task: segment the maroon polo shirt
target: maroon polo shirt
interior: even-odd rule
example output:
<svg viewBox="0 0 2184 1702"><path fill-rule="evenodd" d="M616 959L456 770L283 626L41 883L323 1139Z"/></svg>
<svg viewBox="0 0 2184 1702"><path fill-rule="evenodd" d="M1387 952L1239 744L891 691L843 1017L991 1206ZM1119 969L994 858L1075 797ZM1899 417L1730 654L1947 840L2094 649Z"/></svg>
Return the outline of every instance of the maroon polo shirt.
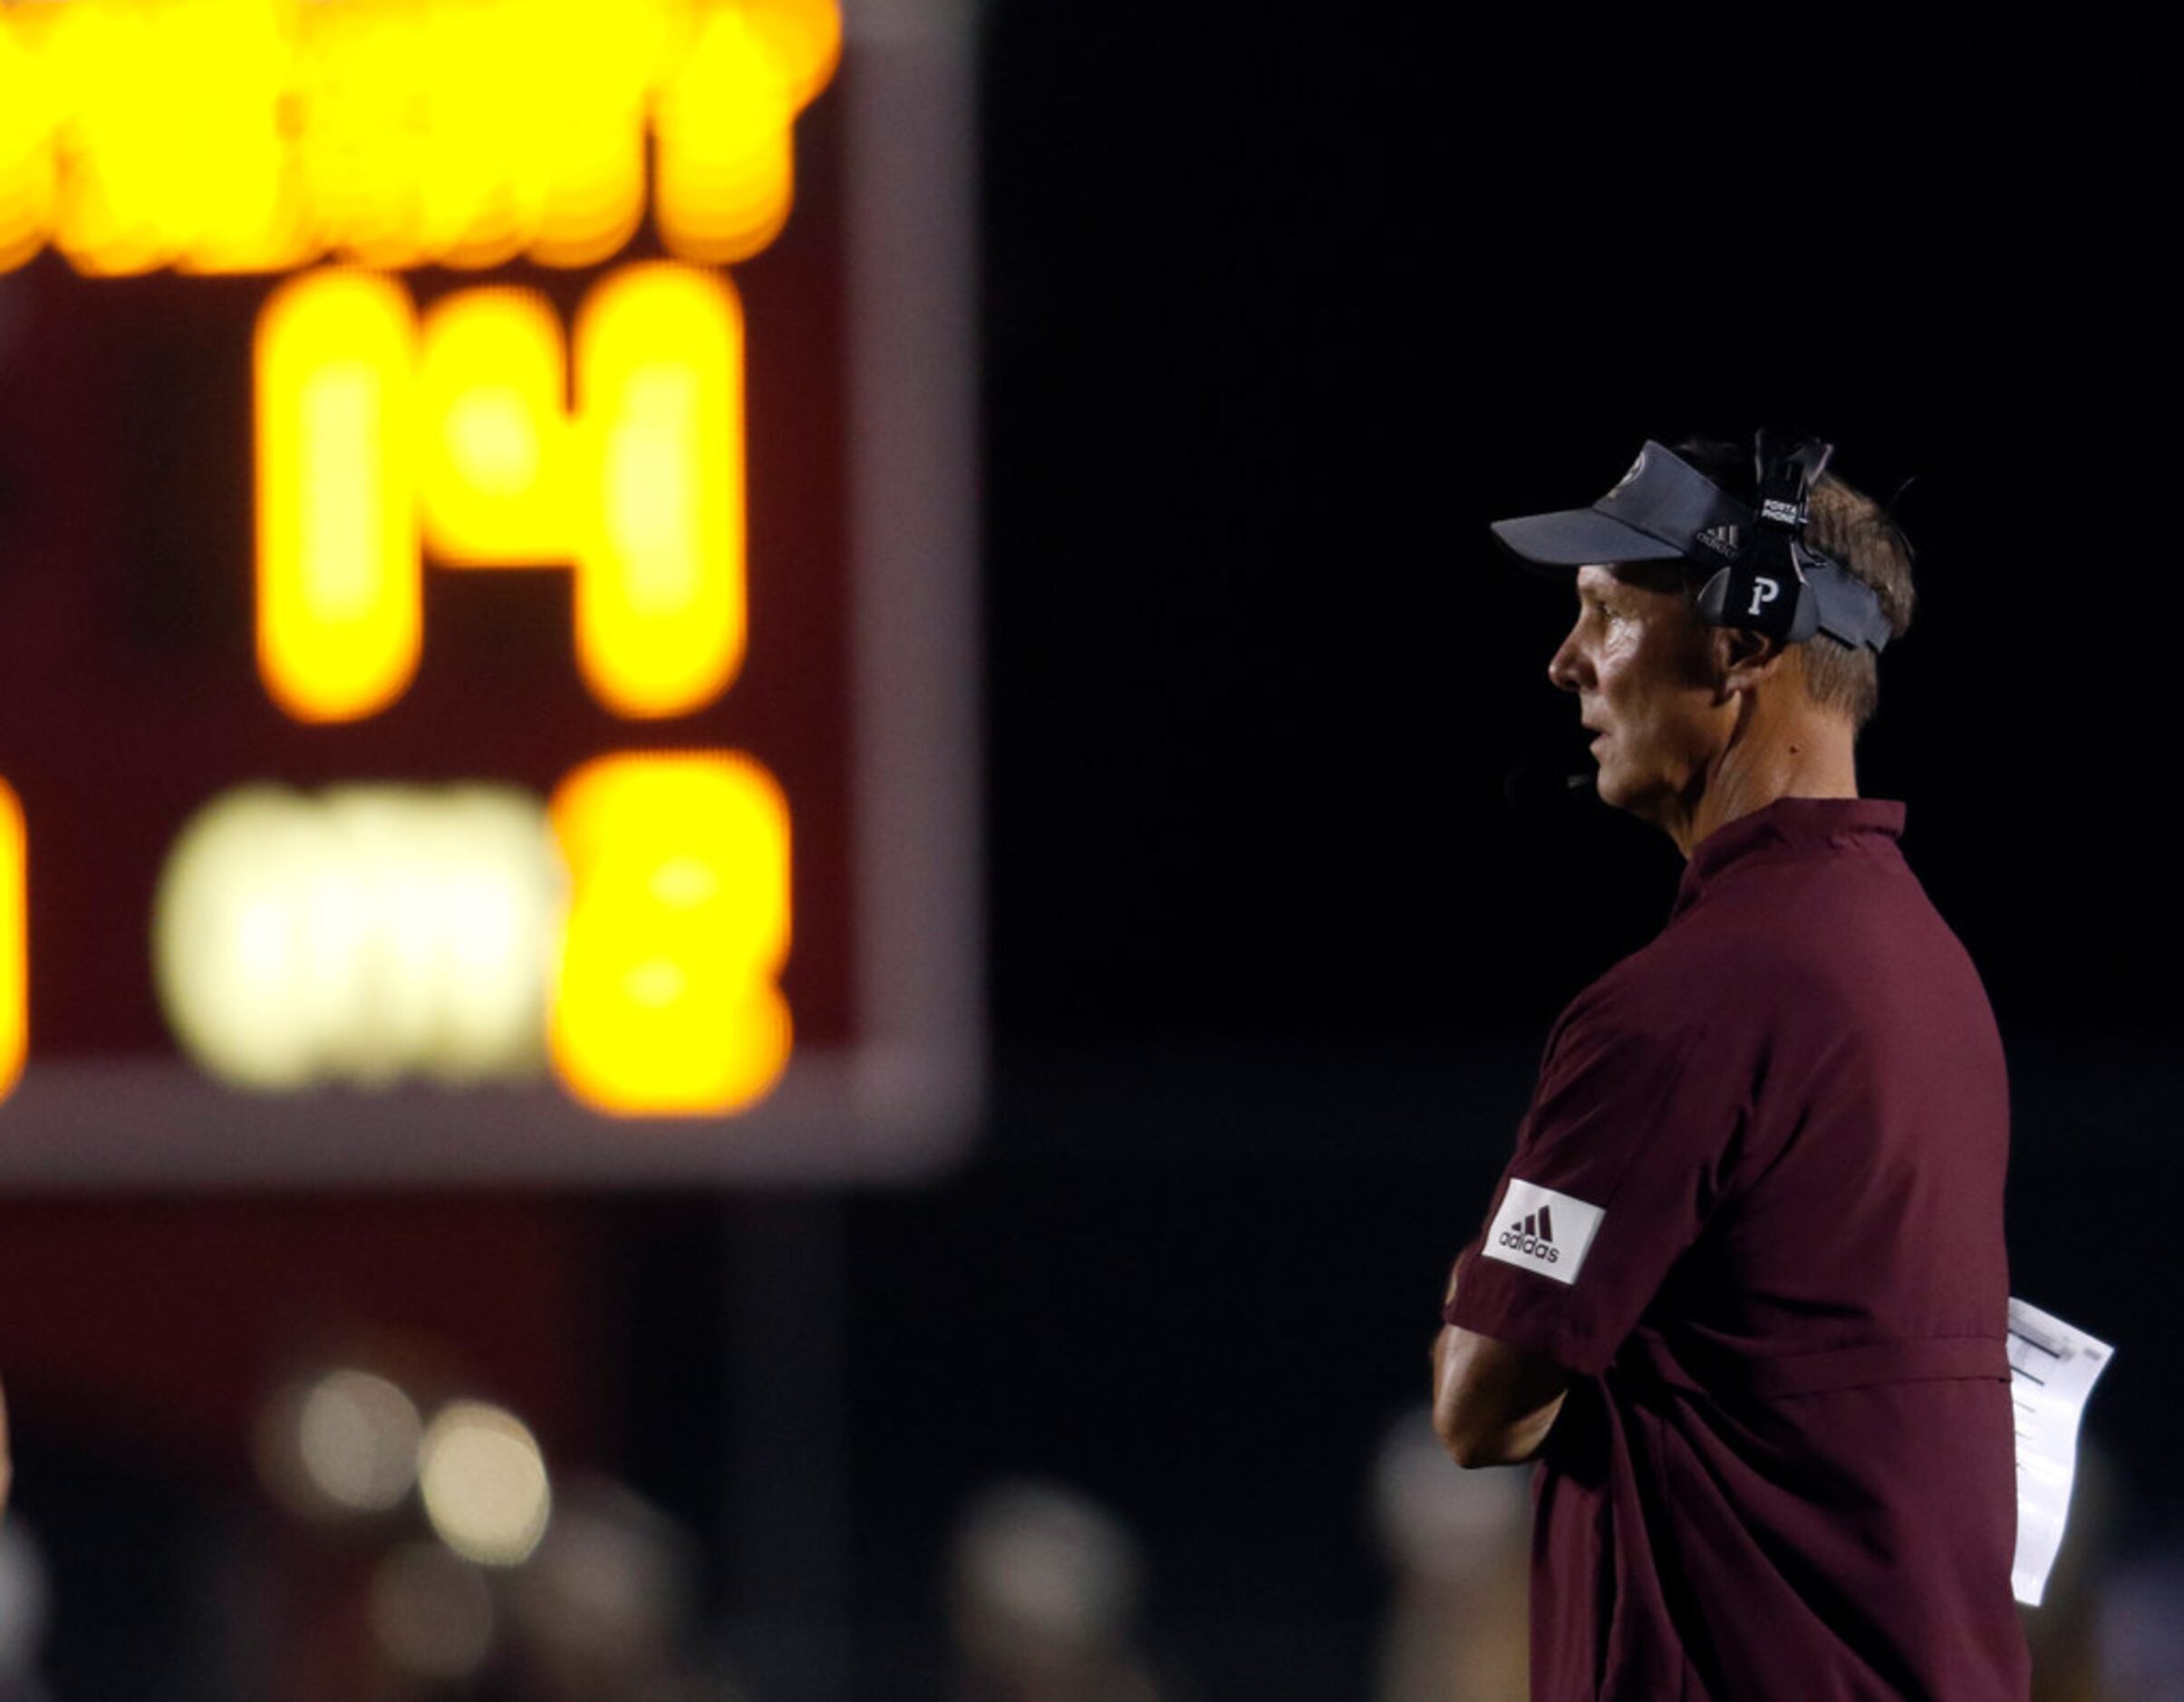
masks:
<svg viewBox="0 0 2184 1702"><path fill-rule="evenodd" d="M1464 1251L1447 1322L1552 1358L1576 1375L1535 1471L1532 1646L1536 1699L2024 1698L2030 1668L2009 1582L2016 1518L2002 1208L2008 1117L2003 1052L1982 982L1899 853L1904 806L1880 800L1785 798L1719 828L1696 848L1663 933L1579 995L1553 1029L1532 1104L1481 1237Z"/></svg>

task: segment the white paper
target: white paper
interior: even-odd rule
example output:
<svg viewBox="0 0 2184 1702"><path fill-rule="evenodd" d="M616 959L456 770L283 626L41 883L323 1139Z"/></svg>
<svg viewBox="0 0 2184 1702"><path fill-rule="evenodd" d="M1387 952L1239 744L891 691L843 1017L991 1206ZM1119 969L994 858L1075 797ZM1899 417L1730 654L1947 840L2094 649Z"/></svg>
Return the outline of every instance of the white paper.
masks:
<svg viewBox="0 0 2184 1702"><path fill-rule="evenodd" d="M2080 1418L2092 1388L2114 1352L2109 1345L2015 1297L2009 1302L2008 1347L2015 1410L2018 1518L2013 1585L2018 1601L2038 1606L2063 1539L2073 1479Z"/></svg>

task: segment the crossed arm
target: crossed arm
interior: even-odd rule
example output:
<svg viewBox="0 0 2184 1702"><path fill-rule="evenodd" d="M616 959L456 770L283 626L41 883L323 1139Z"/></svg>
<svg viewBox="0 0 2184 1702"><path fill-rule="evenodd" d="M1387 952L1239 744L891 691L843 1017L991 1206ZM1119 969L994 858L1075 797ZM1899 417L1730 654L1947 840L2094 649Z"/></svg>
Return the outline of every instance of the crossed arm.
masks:
<svg viewBox="0 0 2184 1702"><path fill-rule="evenodd" d="M1432 1347L1434 1424L1455 1463L1467 1468L1519 1463L1532 1458L1543 1444L1562 1406L1571 1374L1549 1357L1445 1323ZM1454 1299L1459 1277L1452 1272L1447 1299Z"/></svg>

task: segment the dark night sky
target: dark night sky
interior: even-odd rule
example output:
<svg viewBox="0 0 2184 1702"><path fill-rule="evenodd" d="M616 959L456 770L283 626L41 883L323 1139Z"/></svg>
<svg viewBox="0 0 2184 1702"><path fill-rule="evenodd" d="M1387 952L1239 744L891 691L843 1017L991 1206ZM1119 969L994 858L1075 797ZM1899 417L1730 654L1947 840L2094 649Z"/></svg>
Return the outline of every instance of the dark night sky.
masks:
<svg viewBox="0 0 2184 1702"><path fill-rule="evenodd" d="M1429 1034L1457 1024L1542 1024L1575 986L1657 924L1677 866L1667 846L1599 811L1551 826L1511 817L1502 779L1523 753L1574 755L1574 711L1541 672L1566 618L1564 593L1512 570L1483 528L1497 515L1590 501L1648 438L1800 422L1838 441L1838 470L1884 497L1916 474L1901 511L1920 552L1921 618L1884 667L1884 711L1862 749L1866 789L1910 803L1909 853L1986 971L2006 1025L2159 1027L2179 1014L2170 956L2179 913L2166 838L2159 558L2124 528L2163 506L2165 435L2145 422L2164 319L2135 208L2149 170L2110 115L2131 109L2120 44L1997 25L1967 40L1833 15L1809 53L1648 34L1564 45L1565 24L1388 23L1329 8L998 7L986 77L989 589L996 1011L1002 1040L1126 1033Z"/></svg>

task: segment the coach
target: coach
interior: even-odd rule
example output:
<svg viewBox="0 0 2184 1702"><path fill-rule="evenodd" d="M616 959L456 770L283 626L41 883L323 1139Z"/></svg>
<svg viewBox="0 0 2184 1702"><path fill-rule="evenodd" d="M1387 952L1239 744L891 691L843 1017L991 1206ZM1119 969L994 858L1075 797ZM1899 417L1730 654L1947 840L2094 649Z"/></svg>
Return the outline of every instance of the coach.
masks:
<svg viewBox="0 0 2184 1702"><path fill-rule="evenodd" d="M1575 576L1579 614L1547 670L1593 733L1599 798L1662 827L1688 859L1664 931L1579 995L1553 1028L1532 1101L1481 1235L1458 1258L1433 1355L1435 1426L1464 1466L1536 1460L1532 1617L1535 1698L2024 1698L2030 1671L2010 1586L2015 1511L2002 1211L2008 1118L2004 1055L1980 979L1899 852L1905 806L1858 797L1852 745L1876 705L1878 653L1910 619L1910 554L1880 507L1826 470L1826 446L1761 435L1757 449L1648 443L1624 480L1591 508L1498 523L1494 532L1528 562Z"/></svg>

